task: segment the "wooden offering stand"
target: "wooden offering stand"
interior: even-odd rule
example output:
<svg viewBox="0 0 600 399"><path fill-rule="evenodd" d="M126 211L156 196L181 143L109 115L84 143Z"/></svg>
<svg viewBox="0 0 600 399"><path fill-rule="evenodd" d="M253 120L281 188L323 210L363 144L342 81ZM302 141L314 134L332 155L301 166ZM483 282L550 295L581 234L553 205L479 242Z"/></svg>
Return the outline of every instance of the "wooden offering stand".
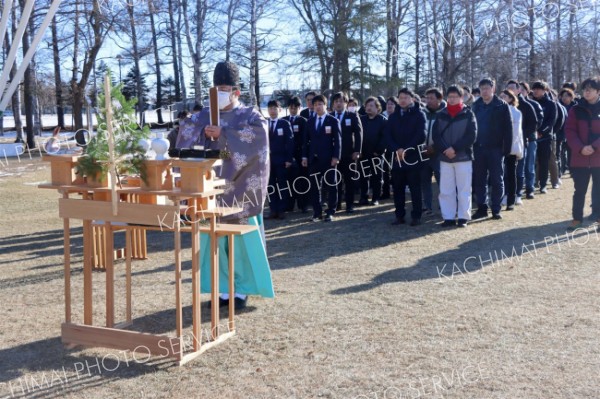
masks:
<svg viewBox="0 0 600 399"><path fill-rule="evenodd" d="M63 219L64 237L65 321L62 325L62 342L69 346L101 347L135 351L140 346L153 355L172 358L182 365L235 334L234 301L229 301L229 331L221 334L219 330L219 237L227 237L229 245L229 295L234 296L234 236L246 234L256 229L253 225L217 224L217 218L242 212L240 208L218 208L216 197L224 191L217 188L225 183L217 178L213 167L220 165L221 160L214 159L147 161L148 178L145 184L130 178L122 187L90 187L75 175L76 156L45 156L42 160L50 162L52 182L38 187L57 190L63 196L59 200L59 216ZM132 283L131 268L133 255L142 250L145 257L145 234L147 230L174 232L175 288L176 329L175 336L151 334L123 329L132 325ZM70 219L83 220L83 323L74 323L71 313ZM192 233L192 318L193 348L184 348L182 313L181 232ZM206 232L210 238L211 302L211 332L209 342L203 343L201 337L200 276L200 232ZM124 252L126 268L126 321L115 324L114 271L114 234L116 230L125 231L126 241ZM106 268L106 318L104 326L95 325L93 320L92 269L100 261ZM174 187L172 167L179 167L181 187ZM182 214L190 222L182 225L181 220ZM208 225L200 226L201 219L208 220ZM81 198L72 198L71 194L78 194ZM116 207L110 198L117 198ZM188 205L180 205L186 200Z"/></svg>

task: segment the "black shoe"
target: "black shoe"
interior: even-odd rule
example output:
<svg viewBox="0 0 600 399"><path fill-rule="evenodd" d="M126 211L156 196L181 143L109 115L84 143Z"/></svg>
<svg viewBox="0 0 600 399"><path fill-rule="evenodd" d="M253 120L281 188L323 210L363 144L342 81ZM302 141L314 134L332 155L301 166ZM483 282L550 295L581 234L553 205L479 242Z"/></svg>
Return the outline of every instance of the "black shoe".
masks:
<svg viewBox="0 0 600 399"><path fill-rule="evenodd" d="M540 189L540 194L546 194L547 192L547 188L545 187L541 188Z"/></svg>
<svg viewBox="0 0 600 399"><path fill-rule="evenodd" d="M492 219L495 220L501 220L502 218L501 214L497 213L496 213L492 215Z"/></svg>
<svg viewBox="0 0 600 399"><path fill-rule="evenodd" d="M506 211L511 211L515 209L515 206L513 205L509 205L506 207Z"/></svg>
<svg viewBox="0 0 600 399"><path fill-rule="evenodd" d="M412 219L410 225L411 226L417 226L421 224L421 219Z"/></svg>
<svg viewBox="0 0 600 399"><path fill-rule="evenodd" d="M308 209L305 207L301 209L301 213L305 214L308 213Z"/></svg>
<svg viewBox="0 0 600 399"><path fill-rule="evenodd" d="M224 307L228 306L229 302L229 299L224 299L219 297L219 307ZM212 301L210 299L206 304L207 309L208 308L211 308L212 305Z"/></svg>
<svg viewBox="0 0 600 399"><path fill-rule="evenodd" d="M280 213L278 216L278 219L281 220L285 220L285 218L286 218L284 213Z"/></svg>
<svg viewBox="0 0 600 399"><path fill-rule="evenodd" d="M354 212L356 211L352 208L347 208L345 212L345 213L350 214L356 213Z"/></svg>
<svg viewBox="0 0 600 399"><path fill-rule="evenodd" d="M401 225L406 223L404 218L397 218L393 223L392 221L391 225Z"/></svg>
<svg viewBox="0 0 600 399"><path fill-rule="evenodd" d="M534 199L535 197L534 193L527 193L526 195L526 199Z"/></svg>
<svg viewBox="0 0 600 399"><path fill-rule="evenodd" d="M390 194L389 193L387 194L383 194L380 198L380 200L387 200L391 198Z"/></svg>
<svg viewBox="0 0 600 399"><path fill-rule="evenodd" d="M311 220L313 222L318 222L322 220L323 218L323 216L313 216Z"/></svg>
<svg viewBox="0 0 600 399"><path fill-rule="evenodd" d="M340 212L342 209L342 204L338 204L336 208L336 212Z"/></svg>
<svg viewBox="0 0 600 399"><path fill-rule="evenodd" d="M324 221L325 222L332 222L334 220L333 216L328 214L328 215L325 216Z"/></svg>
<svg viewBox="0 0 600 399"><path fill-rule="evenodd" d="M246 308L247 304L248 297L247 297L244 299L237 297L235 297L234 300L234 306L236 311L242 310L242 309Z"/></svg>
<svg viewBox="0 0 600 399"><path fill-rule="evenodd" d="M456 225L460 228L464 228L467 227L467 220L465 219L458 219L458 224Z"/></svg>
<svg viewBox="0 0 600 399"><path fill-rule="evenodd" d="M456 225L456 224L455 220L444 220L444 222L439 226L444 227L452 227Z"/></svg>
<svg viewBox="0 0 600 399"><path fill-rule="evenodd" d="M267 218L268 219L277 219L279 218L279 214L275 212L271 212Z"/></svg>
<svg viewBox="0 0 600 399"><path fill-rule="evenodd" d="M369 204L372 206L377 206L379 205L379 201L373 201Z"/></svg>
<svg viewBox="0 0 600 399"><path fill-rule="evenodd" d="M487 210L478 210L473 214L472 219L474 220L481 219L489 217L488 216Z"/></svg>
<svg viewBox="0 0 600 399"><path fill-rule="evenodd" d="M359 205L361 206L365 206L369 204L369 203L368 199L364 198L366 199L362 199L359 201Z"/></svg>

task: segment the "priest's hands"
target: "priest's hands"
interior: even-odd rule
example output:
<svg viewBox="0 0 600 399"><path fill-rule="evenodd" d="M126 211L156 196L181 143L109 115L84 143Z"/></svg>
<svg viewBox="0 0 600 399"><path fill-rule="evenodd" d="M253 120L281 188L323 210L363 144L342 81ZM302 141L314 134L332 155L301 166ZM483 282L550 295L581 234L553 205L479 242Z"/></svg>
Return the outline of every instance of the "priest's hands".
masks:
<svg viewBox="0 0 600 399"><path fill-rule="evenodd" d="M209 125L205 127L205 133L206 137L214 141L215 140L219 138L221 133L222 128L219 126L215 126Z"/></svg>

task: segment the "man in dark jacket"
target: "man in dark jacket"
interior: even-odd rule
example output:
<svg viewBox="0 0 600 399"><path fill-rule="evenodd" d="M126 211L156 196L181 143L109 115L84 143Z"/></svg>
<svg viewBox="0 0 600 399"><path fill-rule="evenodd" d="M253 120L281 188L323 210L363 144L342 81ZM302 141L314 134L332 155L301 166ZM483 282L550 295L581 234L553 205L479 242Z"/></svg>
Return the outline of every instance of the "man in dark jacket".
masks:
<svg viewBox="0 0 600 399"><path fill-rule="evenodd" d="M549 91L548 93L554 102L557 110L557 117L553 128L554 134L554 139L551 148L551 155L549 165L549 170L552 187L554 189L558 189L562 184L562 180L560 179L559 160L559 141L564 141L563 130L567 115L567 111L558 100L558 94L554 91Z"/></svg>
<svg viewBox="0 0 600 399"><path fill-rule="evenodd" d="M523 187L525 183L527 156L533 156L533 161L531 164L531 171L527 170L531 177L528 181L526 193L533 193L534 189L535 165L535 150L537 149L536 136L538 122L536 112L533 105L521 94L521 89L519 83L515 80L509 80L506 85L506 89L510 90L517 95L519 102L518 109L522 115L522 122L523 140L525 148L524 155L517 163L517 190L515 204L520 206L522 202ZM534 151L529 151L529 145L535 146Z"/></svg>
<svg viewBox="0 0 600 399"><path fill-rule="evenodd" d="M548 87L547 83L541 81L537 81L532 84L533 98L543 108L543 118L542 123L538 130L537 140L538 144L537 152L538 166L538 173L539 189L541 194L547 193L547 185L549 174L549 164L552 151L552 143L555 138L553 131L557 116L557 112L556 105L548 95L546 91Z"/></svg>
<svg viewBox="0 0 600 399"><path fill-rule="evenodd" d="M338 186L338 203L337 210L341 210L342 197L345 201L346 205L346 213L354 213L355 182L353 169L356 170L356 162L360 157L362 149L362 138L363 134L361 121L357 114L347 110L347 105L349 100L345 93L339 92L332 96L333 108L332 115L340 122L342 139L341 148L341 157L338 169L341 173L342 181Z"/></svg>
<svg viewBox="0 0 600 399"><path fill-rule="evenodd" d="M440 158L440 193L439 197L443 220L442 227L454 226L458 216L458 227L467 227L467 221L471 219L471 213L473 157L473 147L477 134L477 126L475 117L470 108L463 103L463 92L461 86L451 85L447 91L448 106L436 116L436 122L433 127L433 141Z"/></svg>
<svg viewBox="0 0 600 399"><path fill-rule="evenodd" d="M384 130L388 120L381 113L381 107L380 103L376 97L368 97L364 104L366 115L360 117L363 128L363 138L362 157L358 164L355 177L360 179L361 193L360 205L368 205L368 191L370 186L372 193L371 205L378 205L381 196L382 180L382 163L381 156L384 151Z"/></svg>
<svg viewBox="0 0 600 399"><path fill-rule="evenodd" d="M298 114L301 106L301 102L299 97L295 96L290 99L288 105L289 115L281 119L288 121L292 127L294 138L294 160L292 166L288 171L288 183L292 190L291 196L286 209L290 212L294 210L296 200L299 209L306 214L309 201L308 193L309 189L308 183L308 168L301 166L302 154L302 148L306 128L307 120Z"/></svg>
<svg viewBox="0 0 600 399"><path fill-rule="evenodd" d="M504 194L503 166L505 156L510 155L513 135L513 126L511 113L507 103L494 94L495 82L488 77L479 81L479 88L482 96L474 103L472 108L477 120L477 140L474 146L474 157L473 190L478 202L478 211L473 215L473 219L480 219L488 216L488 179L491 183L492 189L491 202L492 218L496 220L503 219L500 214L502 198Z"/></svg>
<svg viewBox="0 0 600 399"><path fill-rule="evenodd" d="M559 165L559 175L561 176L566 173L569 166L570 148L567 146L565 130L566 126L566 120L562 129L557 135L557 154ZM564 107L567 112L567 116L572 107L577 104L576 96L573 90L563 86L559 94L559 102Z"/></svg>
<svg viewBox="0 0 600 399"><path fill-rule="evenodd" d="M318 94L314 91L310 91L305 94L305 99L307 107L300 112L300 116L308 120L312 117L316 116L315 115L314 107L312 103L313 98Z"/></svg>
<svg viewBox="0 0 600 399"><path fill-rule="evenodd" d="M317 95L312 100L316 116L308 120L306 132L304 137L302 166L309 168L310 180L310 191L312 200L313 212L312 222L316 222L322 219L321 188L325 187L328 193L328 207L324 221L331 222L335 213L337 204L337 185L341 179L337 167L341 154L341 134L339 120L326 113L327 99L322 95Z"/></svg>
<svg viewBox="0 0 600 399"><path fill-rule="evenodd" d="M538 145L537 140L537 133L543 122L543 110L538 102L530 98L530 88L528 82L520 82L519 85L520 93L518 97L520 104L526 102L532 106L536 115L537 123L535 134L528 137L524 160L526 195L526 199L534 199L535 197L534 193L536 181L536 171L537 149Z"/></svg>
<svg viewBox="0 0 600 399"><path fill-rule="evenodd" d="M405 224L405 187L409 187L412 201L411 226L418 226L421 222L422 206L421 182L420 177L422 161L422 155L420 151L426 139L426 118L418 103L414 102L414 94L409 88L402 88L398 94L399 108L390 117L386 126L385 133L387 149L393 155L392 168L392 185L394 193L395 214L396 218L392 225Z"/></svg>
<svg viewBox="0 0 600 399"><path fill-rule="evenodd" d="M269 202L270 212L269 219L284 219L289 200L290 190L287 184L287 171L292 166L294 153L294 139L292 129L289 122L278 118L281 108L280 103L275 100L268 101L269 125L270 169L269 182Z"/></svg>
<svg viewBox="0 0 600 399"><path fill-rule="evenodd" d="M424 205L425 215L430 215L433 213L432 175L439 186L440 176L440 163L438 155L434 152L428 151L424 157L421 173L421 182ZM437 114L446 107L446 103L443 99L443 95L441 90L437 88L430 88L425 93L426 106L423 109L426 116L427 139L425 144L427 149L431 149L433 145L432 131L435 123Z"/></svg>

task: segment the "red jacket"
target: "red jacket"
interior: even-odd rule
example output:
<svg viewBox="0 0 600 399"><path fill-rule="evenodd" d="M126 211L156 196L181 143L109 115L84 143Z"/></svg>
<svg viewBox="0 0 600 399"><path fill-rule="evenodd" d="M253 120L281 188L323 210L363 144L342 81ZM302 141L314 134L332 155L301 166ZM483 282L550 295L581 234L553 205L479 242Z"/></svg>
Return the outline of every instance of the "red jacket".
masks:
<svg viewBox="0 0 600 399"><path fill-rule="evenodd" d="M600 102L590 106L583 98L579 103L575 105L570 109L567 120L565 129L568 146L572 149L570 167L600 167ZM581 150L587 145L591 145L596 151L590 156L585 156L581 154Z"/></svg>

